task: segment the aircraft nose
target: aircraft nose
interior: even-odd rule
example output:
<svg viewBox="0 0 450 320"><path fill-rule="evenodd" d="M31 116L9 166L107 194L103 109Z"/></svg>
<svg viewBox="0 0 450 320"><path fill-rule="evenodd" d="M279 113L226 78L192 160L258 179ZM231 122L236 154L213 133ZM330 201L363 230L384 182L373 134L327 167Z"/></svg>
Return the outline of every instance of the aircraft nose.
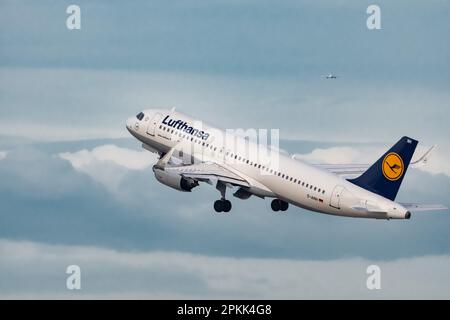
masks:
<svg viewBox="0 0 450 320"><path fill-rule="evenodd" d="M126 128L130 131L131 131L133 124L133 120L135 120L131 117L127 119L126 124Z"/></svg>

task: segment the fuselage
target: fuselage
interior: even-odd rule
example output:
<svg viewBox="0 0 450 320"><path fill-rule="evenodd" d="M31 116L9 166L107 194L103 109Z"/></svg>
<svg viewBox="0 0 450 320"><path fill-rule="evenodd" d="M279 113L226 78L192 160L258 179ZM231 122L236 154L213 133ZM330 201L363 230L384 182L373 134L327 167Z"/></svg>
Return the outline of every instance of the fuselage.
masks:
<svg viewBox="0 0 450 320"><path fill-rule="evenodd" d="M296 206L317 212L341 216L382 219L402 219L409 218L409 212L402 205L362 188L334 174L298 160L292 159L289 155L265 145L236 134L208 125L203 122L173 110L157 109L151 109L142 111L138 116L127 119L127 130L136 138L143 143L144 148L163 154L174 148L173 156L184 163L202 162L206 161L216 163L244 178L250 183L249 192L260 197L271 197L280 199Z"/></svg>

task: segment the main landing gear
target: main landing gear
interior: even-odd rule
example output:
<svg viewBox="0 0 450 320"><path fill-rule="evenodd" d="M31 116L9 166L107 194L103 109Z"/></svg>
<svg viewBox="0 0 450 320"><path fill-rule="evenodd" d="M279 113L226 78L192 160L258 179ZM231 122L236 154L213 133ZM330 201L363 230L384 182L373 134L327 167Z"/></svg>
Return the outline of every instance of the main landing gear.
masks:
<svg viewBox="0 0 450 320"><path fill-rule="evenodd" d="M216 189L220 191L221 195L221 199L218 200L214 202L214 210L219 213L222 212L228 212L232 209L232 205L230 201L225 199L226 187L226 186L223 182L219 181L218 180L216 187Z"/></svg>
<svg viewBox="0 0 450 320"><path fill-rule="evenodd" d="M219 199L221 200L216 200L214 203L214 210L219 213L222 212L228 212L231 210L232 206L231 202L229 200L223 199Z"/></svg>
<svg viewBox="0 0 450 320"><path fill-rule="evenodd" d="M274 199L271 203L271 207L273 211L286 211L288 208L289 204L286 202L282 200L278 199Z"/></svg>

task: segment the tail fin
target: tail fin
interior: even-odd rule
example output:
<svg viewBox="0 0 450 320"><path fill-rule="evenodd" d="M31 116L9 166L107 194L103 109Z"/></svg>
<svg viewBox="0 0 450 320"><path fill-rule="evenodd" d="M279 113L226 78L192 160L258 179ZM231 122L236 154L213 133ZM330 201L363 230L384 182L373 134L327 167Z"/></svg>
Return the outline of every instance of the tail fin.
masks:
<svg viewBox="0 0 450 320"><path fill-rule="evenodd" d="M354 179L349 179L349 181L363 188L394 201L400 186L405 175L418 142L411 138L403 137L376 162L360 176Z"/></svg>

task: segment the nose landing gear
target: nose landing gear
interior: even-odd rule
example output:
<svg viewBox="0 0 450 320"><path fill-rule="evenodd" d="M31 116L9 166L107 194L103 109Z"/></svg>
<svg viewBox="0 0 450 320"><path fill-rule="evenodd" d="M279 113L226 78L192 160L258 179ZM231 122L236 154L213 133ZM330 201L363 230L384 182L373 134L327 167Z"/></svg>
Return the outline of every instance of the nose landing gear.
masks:
<svg viewBox="0 0 450 320"><path fill-rule="evenodd" d="M282 200L278 199L274 199L271 203L271 207L273 211L285 211L288 209L289 205L288 203Z"/></svg>

